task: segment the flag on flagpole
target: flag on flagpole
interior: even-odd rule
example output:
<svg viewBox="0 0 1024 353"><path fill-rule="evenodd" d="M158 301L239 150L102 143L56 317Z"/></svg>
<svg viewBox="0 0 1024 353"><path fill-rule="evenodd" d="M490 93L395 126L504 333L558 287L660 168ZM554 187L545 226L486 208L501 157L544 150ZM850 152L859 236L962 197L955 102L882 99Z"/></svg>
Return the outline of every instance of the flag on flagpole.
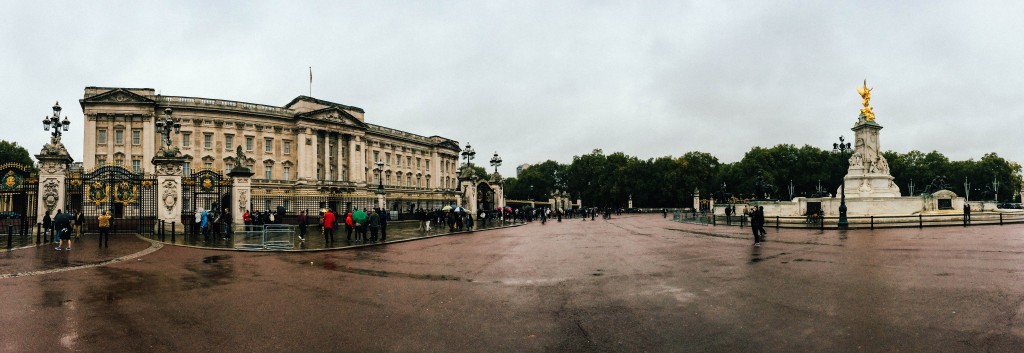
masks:
<svg viewBox="0 0 1024 353"><path fill-rule="evenodd" d="M312 96L311 91L311 87L313 76L311 68L311 65L309 68L310 79L309 80L309 95Z"/></svg>

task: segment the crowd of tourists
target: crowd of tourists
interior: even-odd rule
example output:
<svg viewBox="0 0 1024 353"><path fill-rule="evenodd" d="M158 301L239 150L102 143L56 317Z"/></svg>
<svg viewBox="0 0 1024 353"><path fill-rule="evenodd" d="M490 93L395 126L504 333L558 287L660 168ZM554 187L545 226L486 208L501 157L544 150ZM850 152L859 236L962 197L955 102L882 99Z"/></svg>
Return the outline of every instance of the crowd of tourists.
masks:
<svg viewBox="0 0 1024 353"><path fill-rule="evenodd" d="M84 213L78 210L69 210L65 212L59 208L52 217L50 211L46 211L42 222L43 236L43 241L47 243L57 243L55 250L64 250L68 251L72 250L72 241L80 239L82 234L84 225L86 221ZM109 247L109 236L112 216L105 210L97 218L97 225L99 232L99 248Z"/></svg>

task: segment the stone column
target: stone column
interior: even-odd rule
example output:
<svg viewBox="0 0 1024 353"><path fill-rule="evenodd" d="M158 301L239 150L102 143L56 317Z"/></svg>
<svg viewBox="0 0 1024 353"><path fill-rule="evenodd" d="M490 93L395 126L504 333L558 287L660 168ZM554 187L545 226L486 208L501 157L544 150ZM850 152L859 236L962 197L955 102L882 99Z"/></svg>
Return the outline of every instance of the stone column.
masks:
<svg viewBox="0 0 1024 353"><path fill-rule="evenodd" d="M41 223L47 211L51 213L51 219L55 214L56 210L65 208L66 187L65 182L69 166L73 161L58 137L51 138L51 143L45 145L41 153L35 156L39 163L39 185L37 208L37 222Z"/></svg>
<svg viewBox="0 0 1024 353"><path fill-rule="evenodd" d="M350 157L349 162L351 181L355 183L357 187L365 187L366 183L366 173L364 165L365 160L364 156L365 152L358 136L354 136L349 142Z"/></svg>
<svg viewBox="0 0 1024 353"><path fill-rule="evenodd" d="M312 170L309 162L311 159L309 155L310 149L305 142L310 138L308 128L301 128L301 132L297 133L296 144L296 152L298 157L296 158L297 168L297 180L301 182L311 180L311 171L315 173L315 163L312 164Z"/></svg>
<svg viewBox="0 0 1024 353"><path fill-rule="evenodd" d="M181 157L167 157L157 156L152 159L157 179L158 216L159 220L169 223L173 222L177 223L181 223L182 201L182 183L183 167L185 159ZM176 229L184 229L182 226Z"/></svg>
<svg viewBox="0 0 1024 353"><path fill-rule="evenodd" d="M699 191L696 187L693 195L693 206L694 210L699 211L700 211L700 196Z"/></svg>
<svg viewBox="0 0 1024 353"><path fill-rule="evenodd" d="M250 209L251 199L251 177L254 173L248 168L235 166L227 175L233 179L232 188L232 195L234 204L230 206L232 209L232 224L236 225L245 224L242 217L246 209Z"/></svg>
<svg viewBox="0 0 1024 353"><path fill-rule="evenodd" d="M330 134L326 131L322 131L324 137L320 147L322 153L323 159L321 163L318 157L318 164L322 164L322 178L319 180L330 180L330 168L329 155L330 157L329 148L329 142ZM318 143L319 141L319 133L318 136Z"/></svg>
<svg viewBox="0 0 1024 353"><path fill-rule="evenodd" d="M335 178L338 181L347 179L342 175L343 170L342 166L343 162L342 154L344 149L342 148L344 141L344 136L339 133L336 137L336 142L335 144L336 148L335 157L336 155L334 167L336 171Z"/></svg>

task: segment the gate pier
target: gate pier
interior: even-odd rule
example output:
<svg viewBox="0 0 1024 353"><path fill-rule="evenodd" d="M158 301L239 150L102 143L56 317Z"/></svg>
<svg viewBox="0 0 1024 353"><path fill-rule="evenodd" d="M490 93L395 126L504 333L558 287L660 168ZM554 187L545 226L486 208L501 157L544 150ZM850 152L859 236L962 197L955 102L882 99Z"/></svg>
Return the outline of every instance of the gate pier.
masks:
<svg viewBox="0 0 1024 353"><path fill-rule="evenodd" d="M168 223L177 222L181 222L182 206L182 183L183 167L185 159L181 157L164 157L158 156L151 159L155 167L157 182L158 212L158 220Z"/></svg>
<svg viewBox="0 0 1024 353"><path fill-rule="evenodd" d="M36 217L36 222L41 223L45 215L49 211L52 217L65 203L66 188L65 181L69 167L73 160L60 140L59 136L51 137L51 142L45 145L40 154L35 156L39 163L39 187Z"/></svg>

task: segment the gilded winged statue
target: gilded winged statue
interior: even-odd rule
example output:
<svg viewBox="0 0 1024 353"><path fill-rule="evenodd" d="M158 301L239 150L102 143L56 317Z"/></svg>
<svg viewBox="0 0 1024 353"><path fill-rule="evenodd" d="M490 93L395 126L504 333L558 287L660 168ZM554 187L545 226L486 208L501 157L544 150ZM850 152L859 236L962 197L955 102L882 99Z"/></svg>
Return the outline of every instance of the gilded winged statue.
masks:
<svg viewBox="0 0 1024 353"><path fill-rule="evenodd" d="M857 90L863 100L862 102L863 106L861 110L861 114L865 116L866 121L874 121L875 116L871 107L869 106L871 97L871 90L874 88L868 88L866 84L866 79L865 79L862 87L857 87Z"/></svg>

